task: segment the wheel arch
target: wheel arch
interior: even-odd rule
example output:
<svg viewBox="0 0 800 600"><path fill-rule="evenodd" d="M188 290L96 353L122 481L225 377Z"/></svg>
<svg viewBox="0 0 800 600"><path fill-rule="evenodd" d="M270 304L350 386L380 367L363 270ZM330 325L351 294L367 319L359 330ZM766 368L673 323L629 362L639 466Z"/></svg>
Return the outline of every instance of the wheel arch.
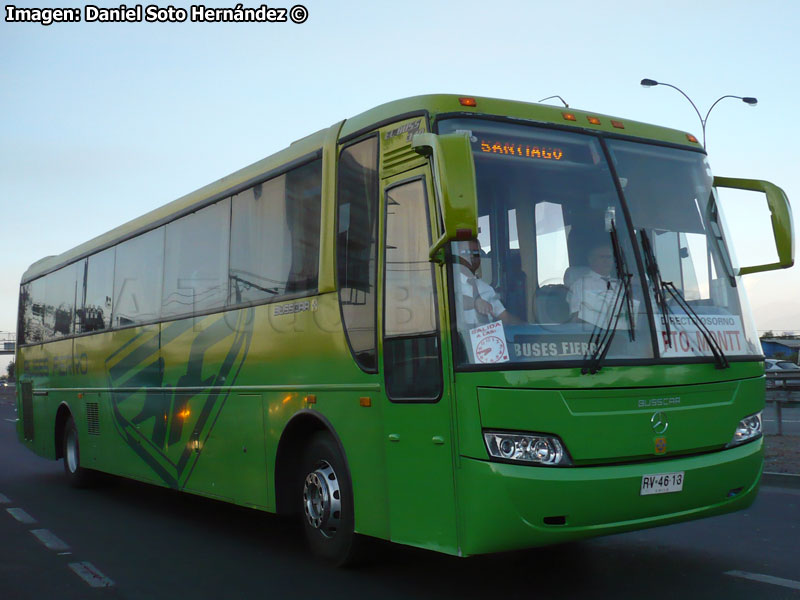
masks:
<svg viewBox="0 0 800 600"><path fill-rule="evenodd" d="M343 458L348 479L352 487L352 477L346 452L340 438L329 420L318 412L307 409L303 409L294 415L285 426L278 444L276 455L274 475L276 510L276 514L289 514L298 513L300 502L293 502L293 482L298 473L303 455L304 444L314 435L320 432L329 434L337 446Z"/></svg>

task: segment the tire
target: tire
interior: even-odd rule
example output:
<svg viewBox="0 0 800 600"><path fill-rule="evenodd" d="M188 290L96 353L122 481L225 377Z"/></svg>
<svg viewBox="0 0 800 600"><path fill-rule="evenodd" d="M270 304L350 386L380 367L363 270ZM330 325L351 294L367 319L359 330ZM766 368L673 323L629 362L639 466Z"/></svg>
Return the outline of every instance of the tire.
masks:
<svg viewBox="0 0 800 600"><path fill-rule="evenodd" d="M65 424L62 438L63 442L62 452L64 463L64 471L71 486L77 488L82 488L90 486L93 482L93 472L81 466L80 461L80 451L78 434L74 419L70 416Z"/></svg>
<svg viewBox="0 0 800 600"><path fill-rule="evenodd" d="M357 560L359 541L354 531L354 516L352 486L348 470L340 449L330 435L318 432L311 440L304 454L300 472L300 495L301 509L300 513L307 542L312 552L325 561L335 566L352 565Z"/></svg>

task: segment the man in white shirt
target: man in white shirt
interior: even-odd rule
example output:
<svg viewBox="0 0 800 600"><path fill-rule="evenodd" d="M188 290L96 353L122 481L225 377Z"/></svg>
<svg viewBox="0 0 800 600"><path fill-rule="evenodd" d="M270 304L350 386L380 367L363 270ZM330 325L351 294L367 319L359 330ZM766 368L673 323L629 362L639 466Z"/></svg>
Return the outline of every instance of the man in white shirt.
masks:
<svg viewBox="0 0 800 600"><path fill-rule="evenodd" d="M572 319L603 327L606 326L610 317L610 313L621 282L616 276L615 269L615 260L612 248L609 243L602 243L593 247L588 255L588 267L571 267L565 275L565 283L568 287L567 298ZM617 326L621 329L628 329L628 319L622 319ZM638 314L638 300L633 299L633 306L634 315Z"/></svg>
<svg viewBox="0 0 800 600"><path fill-rule="evenodd" d="M588 267L573 267L565 275L565 283L568 287L567 298L570 312L574 319L597 325L604 324L607 319L607 315L616 293L619 282L612 274L615 265L613 252L610 244L600 244L593 247L588 254Z"/></svg>
<svg viewBox="0 0 800 600"><path fill-rule="evenodd" d="M518 324L523 322L507 311L501 301L499 296L495 290L478 276L478 271L481 265L481 252L479 243L476 239L471 241L458 243L453 272L456 292L455 296L459 327L469 329L499 320L506 324Z"/></svg>

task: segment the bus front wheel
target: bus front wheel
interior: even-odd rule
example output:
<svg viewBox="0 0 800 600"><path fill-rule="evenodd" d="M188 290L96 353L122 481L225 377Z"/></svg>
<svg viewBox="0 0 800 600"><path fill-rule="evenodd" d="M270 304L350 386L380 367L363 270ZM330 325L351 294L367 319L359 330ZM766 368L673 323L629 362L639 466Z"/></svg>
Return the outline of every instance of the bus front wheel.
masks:
<svg viewBox="0 0 800 600"><path fill-rule="evenodd" d="M86 487L91 483L92 477L92 472L80 465L80 454L78 434L74 419L70 416L67 421L64 428L62 453L64 461L64 469L70 484L74 487L79 488Z"/></svg>
<svg viewBox="0 0 800 600"><path fill-rule="evenodd" d="M302 479L301 483L302 519L306 539L313 552L327 561L337 566L342 566L353 563L356 555L357 537L354 532L354 516L352 486L343 456L334 440L328 434L317 434L311 440L305 452L301 471Z"/></svg>

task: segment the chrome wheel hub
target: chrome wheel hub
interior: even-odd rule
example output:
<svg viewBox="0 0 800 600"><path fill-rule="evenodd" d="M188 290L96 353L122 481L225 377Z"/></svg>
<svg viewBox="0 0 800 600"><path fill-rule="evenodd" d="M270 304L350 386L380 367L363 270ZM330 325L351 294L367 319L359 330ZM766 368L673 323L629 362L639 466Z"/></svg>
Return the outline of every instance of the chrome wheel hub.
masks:
<svg viewBox="0 0 800 600"><path fill-rule="evenodd" d="M325 461L320 461L314 470L306 476L303 489L303 506L306 519L313 528L317 529L326 537L332 537L339 528L341 513L341 496L338 478L331 465Z"/></svg>
<svg viewBox="0 0 800 600"><path fill-rule="evenodd" d="M78 452L77 435L74 429L70 429L67 433L65 459L70 473L75 473L78 468Z"/></svg>

